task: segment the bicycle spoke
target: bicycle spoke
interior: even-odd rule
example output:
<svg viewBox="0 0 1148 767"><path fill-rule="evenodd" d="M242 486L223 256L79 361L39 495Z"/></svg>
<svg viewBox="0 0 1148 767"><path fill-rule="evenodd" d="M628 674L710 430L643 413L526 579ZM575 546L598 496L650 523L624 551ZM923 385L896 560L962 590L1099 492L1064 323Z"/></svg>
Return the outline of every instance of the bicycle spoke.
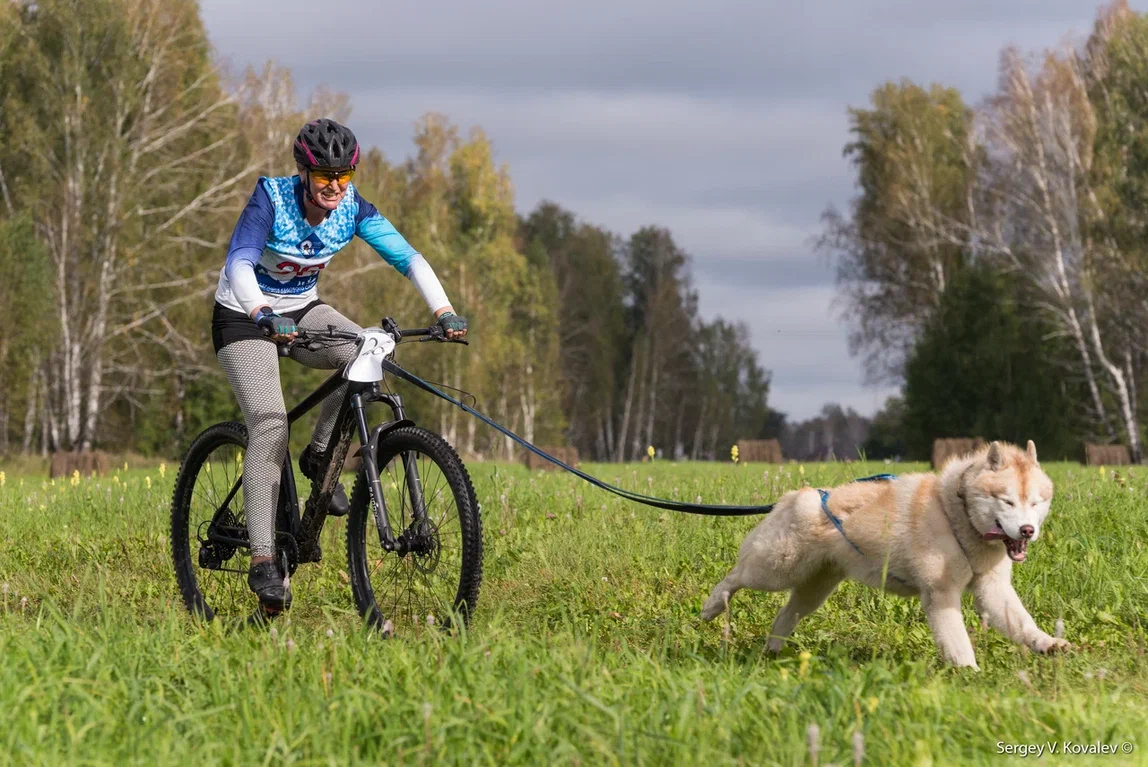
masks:
<svg viewBox="0 0 1148 767"><path fill-rule="evenodd" d="M402 555L382 550L377 535L366 535L366 572L379 609L385 616L399 625L411 620L425 627L427 617L433 615L437 624L448 625L453 618L463 561L458 507L448 478L432 457L419 451L410 451L410 460L406 460L407 452L401 451L380 468L384 497L391 528L396 538L404 535L408 545L419 540L418 547ZM413 466L418 473L418 487L422 492L426 529L415 524L415 499L412 493L413 478L407 476L408 466ZM372 502L368 524L373 528L376 511Z"/></svg>
<svg viewBox="0 0 1148 767"><path fill-rule="evenodd" d="M190 556L200 595L212 614L229 618L241 617L251 611L254 601L246 587L247 566L250 556L247 547L206 541L210 523L215 520L225 526L225 535L246 538L243 490L241 484L220 516L221 507L242 474L242 449L236 444L219 444L202 461L189 497L188 520L188 542ZM200 551L205 545L199 538L205 539L213 564L205 567L200 560Z"/></svg>

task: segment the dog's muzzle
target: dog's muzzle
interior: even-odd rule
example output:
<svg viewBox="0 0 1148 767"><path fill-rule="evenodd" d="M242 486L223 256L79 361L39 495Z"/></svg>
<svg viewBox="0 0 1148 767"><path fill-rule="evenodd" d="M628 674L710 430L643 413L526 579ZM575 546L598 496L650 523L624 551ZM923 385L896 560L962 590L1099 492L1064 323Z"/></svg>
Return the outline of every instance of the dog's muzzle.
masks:
<svg viewBox="0 0 1148 767"><path fill-rule="evenodd" d="M1022 562L1026 560L1028 539L1032 536L1034 529L1028 525L1022 526L1021 532L1024 537L1017 539L1012 538L1006 534L998 520L995 527L983 534L983 540L990 541L1000 540L1004 541L1007 553L1010 559L1015 562Z"/></svg>

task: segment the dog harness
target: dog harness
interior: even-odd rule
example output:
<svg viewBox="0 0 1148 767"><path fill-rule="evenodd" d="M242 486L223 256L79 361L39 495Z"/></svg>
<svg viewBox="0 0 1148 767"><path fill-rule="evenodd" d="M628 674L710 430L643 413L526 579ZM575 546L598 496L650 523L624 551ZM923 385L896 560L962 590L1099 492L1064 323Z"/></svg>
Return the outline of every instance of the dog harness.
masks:
<svg viewBox="0 0 1148 767"><path fill-rule="evenodd" d="M821 508L828 519L841 534L847 543L861 556L865 556L861 549L846 534L841 520L830 511L828 505L829 491L821 489L817 489L821 499ZM890 474L880 474L861 478L852 481L859 482L889 481L896 479L896 475ZM888 577L908 587L908 583L891 572L887 572Z"/></svg>

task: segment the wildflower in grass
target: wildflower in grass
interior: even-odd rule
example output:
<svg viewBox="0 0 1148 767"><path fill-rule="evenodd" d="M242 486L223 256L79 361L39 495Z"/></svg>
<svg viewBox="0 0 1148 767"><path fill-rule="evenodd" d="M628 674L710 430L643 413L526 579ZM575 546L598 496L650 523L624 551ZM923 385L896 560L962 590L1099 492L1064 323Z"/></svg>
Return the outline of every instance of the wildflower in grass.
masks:
<svg viewBox="0 0 1148 767"><path fill-rule="evenodd" d="M732 460L735 464L739 462L739 450L736 444L731 447L730 455Z"/></svg>
<svg viewBox="0 0 1148 767"><path fill-rule="evenodd" d="M159 471L161 479L165 477L166 471L166 463L161 463L159 467Z"/></svg>
<svg viewBox="0 0 1148 767"><path fill-rule="evenodd" d="M874 712L877 707L879 703L879 699L875 697L870 697L867 701L868 709L869 713Z"/></svg>
<svg viewBox="0 0 1148 767"><path fill-rule="evenodd" d="M798 674L800 677L804 677L808 673L809 661L812 656L808 651L803 651L799 654L800 664Z"/></svg>
<svg viewBox="0 0 1148 767"><path fill-rule="evenodd" d="M327 633L328 638L334 638L334 630L329 628L326 633Z"/></svg>
<svg viewBox="0 0 1148 767"><path fill-rule="evenodd" d="M787 681L789 676L789 671L785 668L781 668L779 674L780 672L780 677L783 681Z"/></svg>
<svg viewBox="0 0 1148 767"><path fill-rule="evenodd" d="M46 505L44 504L40 504L39 508L41 511L45 511L46 509Z"/></svg>
<svg viewBox="0 0 1148 767"><path fill-rule="evenodd" d="M123 468L123 470L125 473L129 470L128 463L125 461Z"/></svg>
<svg viewBox="0 0 1148 767"><path fill-rule="evenodd" d="M1099 470L1099 474L1102 479L1105 478L1106 472L1105 467L1100 465Z"/></svg>
<svg viewBox="0 0 1148 767"><path fill-rule="evenodd" d="M151 489L152 481L150 476L146 476L145 479L146 485L149 490Z"/></svg>
<svg viewBox="0 0 1148 767"><path fill-rule="evenodd" d="M1054 636L1057 638L1063 638L1064 634L1064 622L1062 618L1058 618L1055 623L1055 631Z"/></svg>
<svg viewBox="0 0 1148 767"><path fill-rule="evenodd" d="M799 464L799 475L803 477L805 473L803 464Z"/></svg>
<svg viewBox="0 0 1148 767"><path fill-rule="evenodd" d="M6 473L2 471L0 471L0 487L3 487L6 483Z"/></svg>
<svg viewBox="0 0 1148 767"><path fill-rule="evenodd" d="M288 639L286 643L287 650L290 652L294 652L296 648L296 644L292 639Z"/></svg>
<svg viewBox="0 0 1148 767"><path fill-rule="evenodd" d="M118 475L114 475L116 476L113 476L113 484L118 485L120 484L120 481Z"/></svg>
<svg viewBox="0 0 1148 767"><path fill-rule="evenodd" d="M56 485L54 478L50 480L50 485L51 487L55 487Z"/></svg>
<svg viewBox="0 0 1148 767"><path fill-rule="evenodd" d="M74 470L71 479L71 485L74 487L78 486L80 479L80 472L78 470Z"/></svg>

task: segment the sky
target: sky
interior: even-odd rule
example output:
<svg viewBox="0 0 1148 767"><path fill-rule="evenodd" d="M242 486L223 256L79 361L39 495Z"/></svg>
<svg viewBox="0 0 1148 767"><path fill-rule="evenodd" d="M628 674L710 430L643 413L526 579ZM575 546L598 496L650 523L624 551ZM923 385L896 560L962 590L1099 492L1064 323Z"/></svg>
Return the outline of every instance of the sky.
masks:
<svg viewBox="0 0 1148 767"><path fill-rule="evenodd" d="M789 2L762 0L584 0L562 3L533 0L424 0L403 2L356 0L201 0L202 16L219 57L236 69L273 59L290 69L302 93L322 83L351 97L351 126L361 143L378 146L394 162L409 156L415 122L428 111L441 112L464 130L479 125L493 142L496 160L509 166L519 212L527 213L543 200L555 201L585 221L627 236L645 225L665 226L690 255L702 316L745 321L762 365L772 373L770 404L794 421L811 417L830 401L872 416L895 388L865 385L860 360L848 354L849 322L834 309L834 265L811 246L827 206L845 210L856 191L854 170L841 153L848 137L847 108L867 106L870 92L884 81L906 79L955 87L974 105L996 88L1000 51L1009 44L1032 52L1088 34L1099 3L1062 0L853 0Z"/></svg>

